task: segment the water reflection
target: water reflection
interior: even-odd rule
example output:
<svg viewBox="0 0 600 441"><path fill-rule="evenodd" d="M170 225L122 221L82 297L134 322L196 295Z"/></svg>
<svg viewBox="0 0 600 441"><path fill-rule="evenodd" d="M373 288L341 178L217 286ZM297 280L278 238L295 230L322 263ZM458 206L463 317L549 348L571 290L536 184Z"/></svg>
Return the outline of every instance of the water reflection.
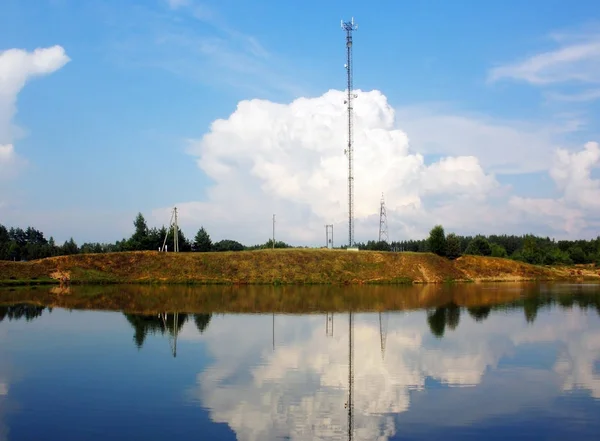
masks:
<svg viewBox="0 0 600 441"><path fill-rule="evenodd" d="M56 426L46 436L59 440L69 433L73 439L105 439L107 432L101 430L123 400L127 424L143 427L138 435L148 439L159 439L155 427L176 425L184 433L201 430L205 438L246 441L285 439L305 440L324 439L386 440L405 439L525 438L592 439L599 434L600 388L600 287L536 286L537 295L501 291L497 288L475 291L415 291L407 294L412 310L386 310L363 299L356 301L374 312L324 310L317 314L216 314L199 308L154 310L126 295L129 307L119 312L69 312L59 307L50 316L40 304L20 304L0 306L0 440L3 426L9 426L12 439L35 439L32 427L21 424L3 411L8 399L15 400L34 418L43 411L86 418L85 426L74 423L67 429ZM35 391L13 386L14 381L3 367L7 360L25 373L21 383L33 382ZM60 384L62 399L51 410L35 401L52 394L54 382ZM171 305L199 305L191 290L183 300L170 297ZM80 402L82 393L99 415L94 419ZM50 304L91 301L74 295L73 299L57 298ZM402 302L377 293L370 298L376 302ZM47 363L32 363L32 354L43 354ZM109 432L110 439L128 439L127 433ZM69 382L83 373L94 382ZM277 291L266 290L264 296L277 299ZM212 435L221 426L233 431ZM95 302L107 295L100 292L91 299ZM206 300L220 305L212 293ZM238 298L236 308L249 300ZM257 295L250 300L264 305ZM52 371L55 376L39 380ZM414 307L418 299L424 308Z"/></svg>
<svg viewBox="0 0 600 441"><path fill-rule="evenodd" d="M595 360L600 359L600 332L596 315L591 318L583 309L576 308L568 311L549 311L533 326L517 315L491 315L485 324L466 319L442 340L429 337L428 315L390 316L390 326L386 338L386 358L380 356L382 336L379 325L371 314L358 316L354 331L355 356L353 394L354 437L358 440L389 439L399 434L399 427L422 425L430 427L486 425L486 421L515 416L526 419L539 412L545 418L561 409L554 401L567 390L584 389L597 398L598 376L593 370ZM210 410L213 421L229 424L240 440L279 439L340 439L348 425L347 403L351 385L348 375L348 331L343 332L343 317L335 315L337 330L331 339L318 321L307 327L279 316L280 326L289 326L295 330L293 339L280 338L275 352L264 351L264 341L255 341L246 333L243 339L243 351L224 349L220 337L206 340L214 363L198 375L196 392L199 402ZM530 366L527 359L530 351L556 353L557 358L551 362L543 357ZM455 311L451 308L447 310L452 323L458 324ZM448 393L458 387L466 387L473 392ZM215 324L217 335L229 318L225 317L222 322ZM409 412L414 399L421 411ZM437 408L435 401L441 398L447 407Z"/></svg>
<svg viewBox="0 0 600 441"><path fill-rule="evenodd" d="M41 316L46 307L34 305L24 303L22 304L15 304L0 306L0 323L6 318L8 320L15 320L24 319L29 321ZM48 308L51 313L52 308Z"/></svg>
<svg viewBox="0 0 600 441"><path fill-rule="evenodd" d="M176 353L177 338L181 330L191 315L197 328L201 335L209 325L212 314L189 314L176 312L172 313L163 312L155 315L130 314L124 313L124 315L135 331L133 339L139 350L142 347L146 338L150 334L168 335L173 356L176 357Z"/></svg>

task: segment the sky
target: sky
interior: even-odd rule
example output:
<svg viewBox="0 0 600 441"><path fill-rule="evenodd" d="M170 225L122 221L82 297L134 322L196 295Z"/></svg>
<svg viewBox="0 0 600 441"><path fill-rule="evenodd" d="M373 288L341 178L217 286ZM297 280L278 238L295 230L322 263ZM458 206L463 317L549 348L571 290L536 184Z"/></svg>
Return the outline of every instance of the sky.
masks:
<svg viewBox="0 0 600 441"><path fill-rule="evenodd" d="M346 83L345 36L339 21L353 18L358 25L353 44L355 101L355 241L377 240L381 195L385 201L390 240L422 239L436 223L458 234L535 234L557 238L595 238L600 232L600 15L595 1L438 1L325 2L309 0L293 7L279 1L116 0L2 0L0 10L0 225L37 228L58 241L111 242L132 235L135 215L141 211L150 226L166 226L176 205L182 230L190 238L203 225L214 240L233 239L249 245L266 242L272 235L272 215L276 214L276 239L299 245L321 245L325 240L325 224L334 224L334 246L348 243L347 169L344 94Z"/></svg>

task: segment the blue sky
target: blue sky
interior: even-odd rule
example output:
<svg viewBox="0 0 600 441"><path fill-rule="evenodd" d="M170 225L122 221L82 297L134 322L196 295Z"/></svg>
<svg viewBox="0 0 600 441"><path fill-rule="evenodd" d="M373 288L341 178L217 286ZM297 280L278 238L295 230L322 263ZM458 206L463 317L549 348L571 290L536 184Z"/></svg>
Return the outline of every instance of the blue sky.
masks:
<svg viewBox="0 0 600 441"><path fill-rule="evenodd" d="M344 155L334 158L321 138L300 139L303 133L322 133L334 126L300 128L298 119L311 115L322 122L321 101L328 90L345 88L345 52L340 20L354 16L359 28L354 37L355 87L363 91L381 91L389 106L369 114L370 98L364 98L365 119L357 118L357 139L372 139L376 130L400 131L408 137L407 150L397 144L384 151L407 156L402 164L417 164L404 174L383 158L359 165L363 146L357 146L357 182L374 194L357 195L357 240L369 240L377 231L369 210L376 214L381 193L389 194L390 230L393 240L422 235L438 221L458 233L533 232L560 237L595 237L600 225L597 144L586 155L555 160L558 148L576 156L587 142L596 141L600 93L600 28L595 1L377 2L303 2L301 6L278 2L151 0L142 1L4 0L0 6L0 50L62 47L69 62L28 81L16 93L16 112L0 114L13 129L0 134L0 145L13 145L0 170L0 224L34 226L62 240L72 235L78 241L113 241L130 234L132 218L141 210L153 226L168 222L170 206L178 204L187 236L205 224L216 240L228 237L245 242L259 242L268 239L272 212L281 218L281 238L294 243L320 243L324 223L334 222L341 232L345 227L343 171L315 170L327 157L340 166ZM266 110L271 101L286 106L302 96L311 99L304 110ZM219 174L212 165L232 162L238 168L235 179ZM260 99L251 116L236 110L242 100ZM325 184L286 193L282 189L317 179ZM229 123L217 134L210 126L218 118ZM343 154L344 131L337 131L334 139ZM443 158L458 158L452 166L434 167ZM6 59L2 68L27 76ZM393 125L383 123L386 112L396 112ZM238 209L244 201L254 201L254 211ZM314 162L306 160L313 145L319 146ZM326 194L328 203L319 208L313 200ZM258 124L252 119L262 111L269 114ZM250 139L260 140L262 157ZM465 157L477 158L477 164L466 165ZM372 185L372 175L384 176ZM233 123L235 113L244 124Z"/></svg>

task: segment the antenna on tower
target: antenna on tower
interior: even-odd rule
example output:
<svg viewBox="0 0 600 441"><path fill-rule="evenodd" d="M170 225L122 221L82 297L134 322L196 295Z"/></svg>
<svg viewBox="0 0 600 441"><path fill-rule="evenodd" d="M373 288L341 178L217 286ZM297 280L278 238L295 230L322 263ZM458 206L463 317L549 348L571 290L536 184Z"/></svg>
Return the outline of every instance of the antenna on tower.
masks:
<svg viewBox="0 0 600 441"><path fill-rule="evenodd" d="M348 141L345 153L348 157L348 199L349 207L348 211L349 217L349 248L354 246L354 184L353 161L353 113L352 100L358 96L353 93L352 46L352 32L358 29L358 25L354 23L353 17L350 22L341 21L341 27L346 33L346 42L347 62L345 66L347 73L347 97L345 101L347 105L348 127Z"/></svg>
<svg viewBox="0 0 600 441"><path fill-rule="evenodd" d="M386 210L383 193L382 194L380 205L380 211L379 234L379 242L384 241L389 244L389 238L387 220L387 215Z"/></svg>

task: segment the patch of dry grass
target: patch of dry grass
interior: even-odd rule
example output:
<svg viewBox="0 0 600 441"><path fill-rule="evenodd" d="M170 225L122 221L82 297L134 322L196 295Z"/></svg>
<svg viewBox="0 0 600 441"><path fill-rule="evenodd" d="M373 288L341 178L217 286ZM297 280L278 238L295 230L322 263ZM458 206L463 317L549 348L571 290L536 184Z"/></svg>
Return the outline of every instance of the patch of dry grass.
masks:
<svg viewBox="0 0 600 441"><path fill-rule="evenodd" d="M465 256L453 261L428 253L390 253L365 251L355 252L335 250L286 249L216 253L162 253L151 251L63 256L28 262L14 262L0 261L0 283L15 283L19 281L51 281L51 275L57 273L69 275L71 283L152 283L197 284L362 284L436 283L455 281L493 281L558 280L582 278L600 280L600 274L587 269L581 274L573 273L573 269L535 266L504 259L474 256Z"/></svg>

